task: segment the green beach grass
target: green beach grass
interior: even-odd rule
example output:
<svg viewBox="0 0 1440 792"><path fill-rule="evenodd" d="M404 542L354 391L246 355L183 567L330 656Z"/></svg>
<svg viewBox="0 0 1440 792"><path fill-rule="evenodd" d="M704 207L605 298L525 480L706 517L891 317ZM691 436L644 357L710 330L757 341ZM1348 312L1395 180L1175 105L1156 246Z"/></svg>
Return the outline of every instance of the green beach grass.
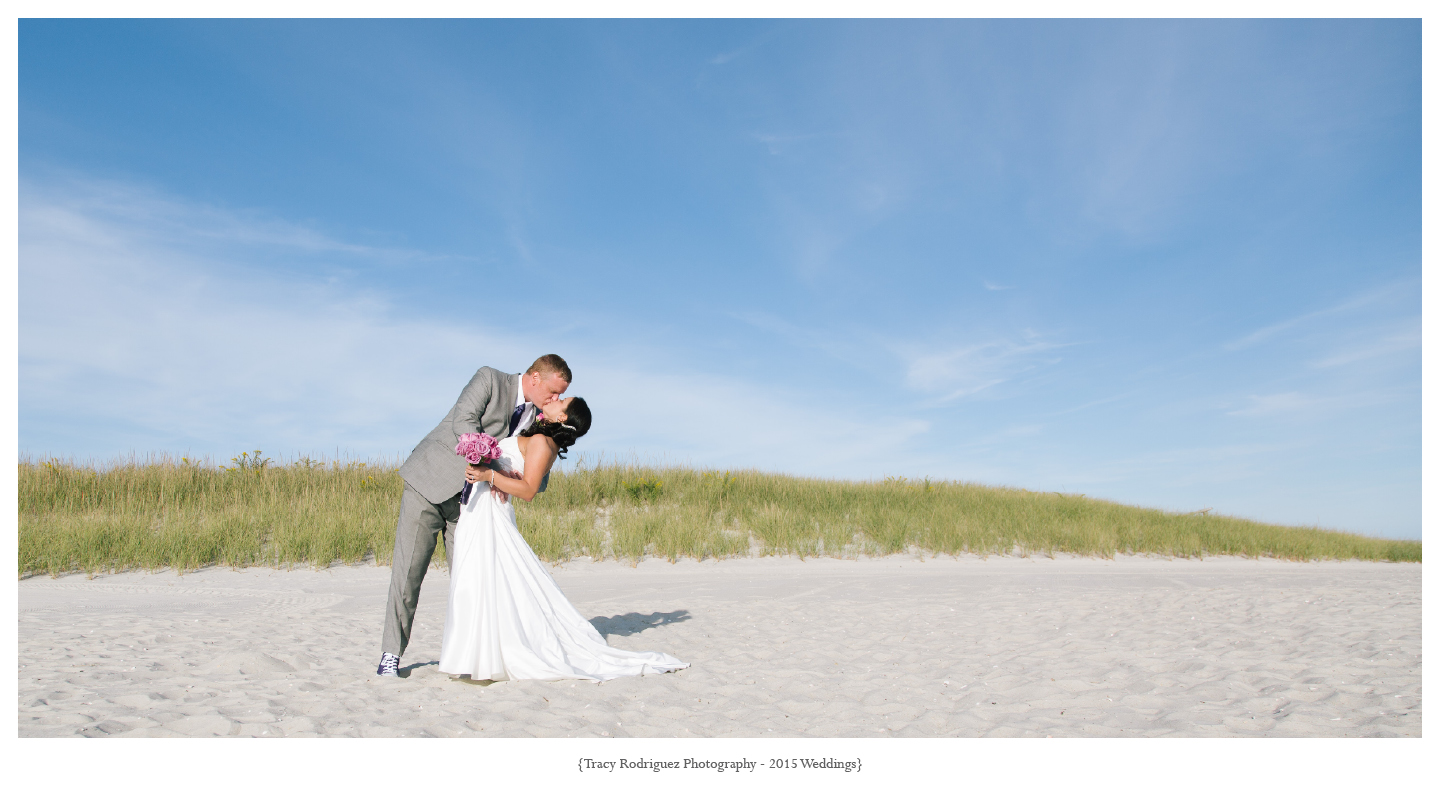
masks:
<svg viewBox="0 0 1440 792"><path fill-rule="evenodd" d="M854 482L810 479L753 471L727 472L617 464L585 467L553 474L547 492L531 503L518 503L519 528L541 559L557 562L581 556L630 560L782 555L845 557L901 553L946 554L1070 554L1105 557L1129 553L1184 557L1230 555L1300 560L1349 559L1420 562L1421 542L1379 539L1315 528L1287 527L1222 516L1171 513L1074 495L941 481ZM159 456L89 466L61 460L19 461L19 575L164 569L189 570L212 565L280 567L390 561L401 483L395 464L301 460L278 465L257 453L240 455L227 467ZM443 548L434 563L444 564Z"/></svg>

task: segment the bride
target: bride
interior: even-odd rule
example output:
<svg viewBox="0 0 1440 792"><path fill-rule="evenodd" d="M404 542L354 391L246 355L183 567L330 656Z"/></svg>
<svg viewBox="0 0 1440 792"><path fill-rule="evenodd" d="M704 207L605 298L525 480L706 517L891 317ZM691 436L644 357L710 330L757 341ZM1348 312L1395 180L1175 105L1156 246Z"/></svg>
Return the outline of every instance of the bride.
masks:
<svg viewBox="0 0 1440 792"><path fill-rule="evenodd" d="M546 568L518 532L514 507L509 497L532 500L557 457L589 430L592 415L583 399L572 397L545 404L535 424L518 435L500 440L501 457L488 468L470 464L465 478L475 485L462 509L455 530L451 582L438 669L445 673L470 676L471 680L582 679L597 682L623 676L665 672L685 668L689 665L661 652L630 652L613 648L564 596Z"/></svg>

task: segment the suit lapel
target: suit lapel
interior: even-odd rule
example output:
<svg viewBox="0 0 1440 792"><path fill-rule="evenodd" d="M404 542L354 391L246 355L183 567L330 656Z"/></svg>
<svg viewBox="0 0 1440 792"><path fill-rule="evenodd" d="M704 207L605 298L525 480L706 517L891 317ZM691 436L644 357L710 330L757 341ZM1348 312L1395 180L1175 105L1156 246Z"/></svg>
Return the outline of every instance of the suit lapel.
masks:
<svg viewBox="0 0 1440 792"><path fill-rule="evenodd" d="M500 417L502 424L497 437L501 439L508 436L509 424L519 392L518 374L501 374L501 384L495 391L500 400L495 406L496 412Z"/></svg>

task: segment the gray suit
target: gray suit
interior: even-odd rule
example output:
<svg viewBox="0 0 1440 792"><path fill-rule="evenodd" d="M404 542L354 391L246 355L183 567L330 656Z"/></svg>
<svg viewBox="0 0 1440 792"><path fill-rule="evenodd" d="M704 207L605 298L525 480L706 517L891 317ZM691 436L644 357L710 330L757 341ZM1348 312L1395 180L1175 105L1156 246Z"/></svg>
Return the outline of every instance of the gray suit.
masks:
<svg viewBox="0 0 1440 792"><path fill-rule="evenodd" d="M443 534L448 559L453 558L453 532L460 513L459 494L464 484L466 461L454 452L461 433L482 432L498 438L508 437L510 420L519 394L519 375L505 373L485 366L477 371L445 418L416 446L398 471L405 483L400 505L381 651L400 656L408 644L421 585L435 548L438 534ZM544 491L548 475L539 488Z"/></svg>

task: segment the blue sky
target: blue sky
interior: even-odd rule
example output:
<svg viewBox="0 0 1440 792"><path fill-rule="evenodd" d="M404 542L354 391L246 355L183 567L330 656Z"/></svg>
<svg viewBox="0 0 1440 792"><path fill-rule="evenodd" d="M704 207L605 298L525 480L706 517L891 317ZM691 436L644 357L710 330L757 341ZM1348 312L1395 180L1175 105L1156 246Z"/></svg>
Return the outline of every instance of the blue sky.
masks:
<svg viewBox="0 0 1440 792"><path fill-rule="evenodd" d="M1416 21L23 21L19 37L20 228L19 451L100 460L134 451L230 457L242 450L392 458L409 450L443 414L478 365L519 371L540 353L564 354L596 413L596 429L576 447L589 459L633 459L855 479L928 475L1400 537L1420 537L1420 24Z"/></svg>

